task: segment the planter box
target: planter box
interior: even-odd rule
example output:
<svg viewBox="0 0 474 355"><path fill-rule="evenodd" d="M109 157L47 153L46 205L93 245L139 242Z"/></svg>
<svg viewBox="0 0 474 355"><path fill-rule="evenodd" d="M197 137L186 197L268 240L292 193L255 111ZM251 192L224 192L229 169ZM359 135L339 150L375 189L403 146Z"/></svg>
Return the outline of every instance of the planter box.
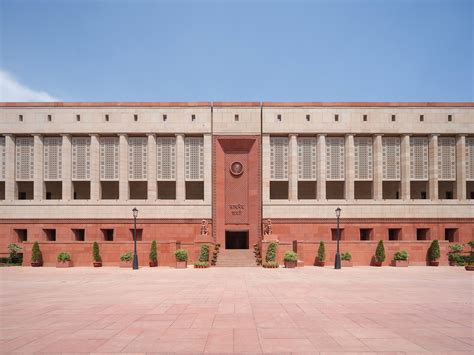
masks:
<svg viewBox="0 0 474 355"><path fill-rule="evenodd" d="M286 268L296 268L297 262L298 261L284 261L285 267Z"/></svg>
<svg viewBox="0 0 474 355"><path fill-rule="evenodd" d="M132 266L132 261L120 261L119 267L120 266L122 268L131 268Z"/></svg>
<svg viewBox="0 0 474 355"><path fill-rule="evenodd" d="M435 266L435 267L439 266L439 261L429 261L429 266Z"/></svg>
<svg viewBox="0 0 474 355"><path fill-rule="evenodd" d="M408 260L393 260L392 265L392 266L397 267L408 267Z"/></svg>
<svg viewBox="0 0 474 355"><path fill-rule="evenodd" d="M352 267L353 265L352 261L348 260L341 260L341 266L344 267Z"/></svg>
<svg viewBox="0 0 474 355"><path fill-rule="evenodd" d="M34 267L41 267L43 263L41 262L31 262L31 266Z"/></svg>
<svg viewBox="0 0 474 355"><path fill-rule="evenodd" d="M466 265L465 268L465 270L470 271L474 271L474 265Z"/></svg>
<svg viewBox="0 0 474 355"><path fill-rule="evenodd" d="M320 267L324 267L325 266L325 262L324 261L320 262L322 261L317 261L316 265Z"/></svg>
<svg viewBox="0 0 474 355"><path fill-rule="evenodd" d="M374 260L372 264L372 266L379 267L381 267L383 262L376 261Z"/></svg>
<svg viewBox="0 0 474 355"><path fill-rule="evenodd" d="M158 266L158 262L156 261L149 261L149 267L156 267Z"/></svg>
<svg viewBox="0 0 474 355"><path fill-rule="evenodd" d="M194 265L194 268L209 268L209 265L204 265L206 266L202 265Z"/></svg>
<svg viewBox="0 0 474 355"><path fill-rule="evenodd" d="M180 269L187 268L187 261L177 261L176 264L176 268Z"/></svg>
<svg viewBox="0 0 474 355"><path fill-rule="evenodd" d="M102 267L102 262L93 262L93 266L96 267Z"/></svg>
<svg viewBox="0 0 474 355"><path fill-rule="evenodd" d="M67 268L72 267L72 261L68 261L62 262L59 261L56 263L56 267L59 268Z"/></svg>

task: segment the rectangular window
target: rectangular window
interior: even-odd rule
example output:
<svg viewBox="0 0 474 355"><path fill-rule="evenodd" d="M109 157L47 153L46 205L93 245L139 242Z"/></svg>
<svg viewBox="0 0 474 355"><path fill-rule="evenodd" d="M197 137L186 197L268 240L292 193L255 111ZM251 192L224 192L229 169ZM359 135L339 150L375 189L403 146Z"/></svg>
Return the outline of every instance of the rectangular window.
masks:
<svg viewBox="0 0 474 355"><path fill-rule="evenodd" d="M5 181L6 177L6 142L5 137L0 137L0 181Z"/></svg>
<svg viewBox="0 0 474 355"><path fill-rule="evenodd" d="M337 235L338 231L337 228L333 228L335 229L331 229L331 240L336 241L337 241ZM343 240L344 229L342 228L340 228L339 231L339 240Z"/></svg>
<svg viewBox="0 0 474 355"><path fill-rule="evenodd" d="M354 156L355 180L372 180L373 161L372 138L368 137L354 137Z"/></svg>
<svg viewBox="0 0 474 355"><path fill-rule="evenodd" d="M100 179L103 181L113 181L119 179L119 137L100 137L99 141L100 143Z"/></svg>
<svg viewBox="0 0 474 355"><path fill-rule="evenodd" d="M465 142L465 155L466 161L466 179L469 180L474 180L474 137L466 137Z"/></svg>
<svg viewBox="0 0 474 355"><path fill-rule="evenodd" d="M372 229L360 229L360 240L363 241L367 241L372 240Z"/></svg>
<svg viewBox="0 0 474 355"><path fill-rule="evenodd" d="M391 241L396 241L401 240L401 229L388 229L388 239Z"/></svg>
<svg viewBox="0 0 474 355"><path fill-rule="evenodd" d="M326 140L326 176L327 180L331 181L341 181L345 179L345 162L344 141L344 137L328 137Z"/></svg>
<svg viewBox="0 0 474 355"><path fill-rule="evenodd" d="M428 180L428 137L410 137L410 170L411 180Z"/></svg>
<svg viewBox="0 0 474 355"><path fill-rule="evenodd" d="M203 200L204 198L204 182L202 181L186 181L185 184L185 188L186 200Z"/></svg>
<svg viewBox="0 0 474 355"><path fill-rule="evenodd" d="M303 137L297 139L298 149L298 180L303 181L308 181L316 180L317 155L316 154L316 137Z"/></svg>
<svg viewBox="0 0 474 355"><path fill-rule="evenodd" d="M113 241L114 239L114 229L101 229L103 236L104 241Z"/></svg>
<svg viewBox="0 0 474 355"><path fill-rule="evenodd" d="M204 178L204 154L203 137L185 137L185 175L186 181L202 181Z"/></svg>
<svg viewBox="0 0 474 355"><path fill-rule="evenodd" d="M129 149L129 180L146 180L147 178L147 137L128 137Z"/></svg>
<svg viewBox="0 0 474 355"><path fill-rule="evenodd" d="M270 137L270 180L288 180L288 137Z"/></svg>
<svg viewBox="0 0 474 355"><path fill-rule="evenodd" d="M56 241L56 229L45 229L43 230L47 241L53 242Z"/></svg>
<svg viewBox="0 0 474 355"><path fill-rule="evenodd" d="M72 180L80 181L83 180L90 180L90 149L91 141L90 137L72 137Z"/></svg>
<svg viewBox="0 0 474 355"><path fill-rule="evenodd" d="M176 180L176 137L158 137L157 140L157 180L164 181L172 181Z"/></svg>
<svg viewBox="0 0 474 355"><path fill-rule="evenodd" d="M157 196L159 200L175 200L176 198L176 182L174 181L158 181L157 184L157 190L158 196Z"/></svg>
<svg viewBox="0 0 474 355"><path fill-rule="evenodd" d="M458 240L457 233L458 235L458 229L454 228L446 228L445 231L445 240L450 242L451 243L457 242Z"/></svg>
<svg viewBox="0 0 474 355"><path fill-rule="evenodd" d="M143 229L138 229L137 227L136 232L136 240L138 241L142 241ZM131 230L130 228L130 239L133 240L134 240L134 231L136 231L132 228Z"/></svg>
<svg viewBox="0 0 474 355"><path fill-rule="evenodd" d="M400 139L399 137L382 137L383 173L383 180L390 180L395 181L400 180L400 160L401 156Z"/></svg>
<svg viewBox="0 0 474 355"><path fill-rule="evenodd" d="M15 232L17 236L19 242L26 242L28 240L28 236L27 229L15 229Z"/></svg>
<svg viewBox="0 0 474 355"><path fill-rule="evenodd" d="M44 137L44 180L48 181L62 180L62 137Z"/></svg>
<svg viewBox="0 0 474 355"><path fill-rule="evenodd" d="M456 180L456 154L455 137L440 137L438 140L438 168L439 180Z"/></svg>
<svg viewBox="0 0 474 355"><path fill-rule="evenodd" d="M16 140L16 180L29 181L34 180L34 142L33 137L17 137Z"/></svg>
<svg viewBox="0 0 474 355"><path fill-rule="evenodd" d="M85 229L72 229L73 234L74 236L74 240L77 241L85 241Z"/></svg>
<svg viewBox="0 0 474 355"><path fill-rule="evenodd" d="M417 239L418 241L429 240L429 229L423 228L418 228L416 231Z"/></svg>

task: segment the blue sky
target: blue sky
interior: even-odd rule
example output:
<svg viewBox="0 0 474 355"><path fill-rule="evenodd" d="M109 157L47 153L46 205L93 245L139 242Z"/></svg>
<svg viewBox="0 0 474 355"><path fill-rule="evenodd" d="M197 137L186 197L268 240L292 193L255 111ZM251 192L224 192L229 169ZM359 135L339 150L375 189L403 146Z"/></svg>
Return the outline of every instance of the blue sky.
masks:
<svg viewBox="0 0 474 355"><path fill-rule="evenodd" d="M104 1L1 0L0 101L22 100L101 101L363 101L473 101L474 0L427 0L261 1Z"/></svg>

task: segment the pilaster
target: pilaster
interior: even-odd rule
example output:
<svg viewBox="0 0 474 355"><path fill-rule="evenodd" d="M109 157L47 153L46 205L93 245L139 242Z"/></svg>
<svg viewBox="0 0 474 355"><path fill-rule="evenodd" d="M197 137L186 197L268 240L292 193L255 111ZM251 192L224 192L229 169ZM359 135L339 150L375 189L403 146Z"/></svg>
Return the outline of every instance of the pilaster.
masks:
<svg viewBox="0 0 474 355"><path fill-rule="evenodd" d="M429 149L428 153L429 159L428 163L429 173L429 196L430 200L438 200L438 134L432 134L429 139Z"/></svg>
<svg viewBox="0 0 474 355"><path fill-rule="evenodd" d="M126 134L119 134L119 201L125 201L129 199L128 162L128 142ZM149 169L146 170L149 172Z"/></svg>
<svg viewBox="0 0 474 355"><path fill-rule="evenodd" d="M44 199L44 155L43 138L41 135L35 134L34 137L34 199L39 201Z"/></svg>
<svg viewBox="0 0 474 355"><path fill-rule="evenodd" d="M401 198L406 201L410 200L410 182L411 178L410 173L410 135L404 134L401 139Z"/></svg>
<svg viewBox="0 0 474 355"><path fill-rule="evenodd" d="M326 134L319 134L317 138L317 157L318 161L317 162L318 166L317 173L317 200L326 200Z"/></svg>
<svg viewBox="0 0 474 355"><path fill-rule="evenodd" d="M176 202L185 202L185 155L184 138L184 134L176 134L176 193Z"/></svg>
<svg viewBox="0 0 474 355"><path fill-rule="evenodd" d="M16 195L15 167L15 157L16 153L15 148L15 139L13 135L5 135L5 165L6 163L5 170L5 201L11 201L17 198Z"/></svg>
<svg viewBox="0 0 474 355"><path fill-rule="evenodd" d="M458 200L466 200L467 196L466 195L466 135L459 135L456 139L456 187L455 185L456 192L456 196Z"/></svg>
<svg viewBox="0 0 474 355"><path fill-rule="evenodd" d="M91 134L90 159L90 197L92 201L98 201L100 198L100 151L99 138L98 134Z"/></svg>
<svg viewBox="0 0 474 355"><path fill-rule="evenodd" d="M297 134L290 134L289 137L289 177L288 175L289 181L289 201L296 201L298 198L298 159Z"/></svg>
<svg viewBox="0 0 474 355"><path fill-rule="evenodd" d="M348 133L345 137L345 199L349 201L354 200L354 179L355 175L354 164L354 135Z"/></svg>
<svg viewBox="0 0 474 355"><path fill-rule="evenodd" d="M212 134L205 134L203 138L204 150L204 201L207 205L212 203Z"/></svg>
<svg viewBox="0 0 474 355"><path fill-rule="evenodd" d="M383 168L382 135L377 133L374 137L373 146L374 155L373 153L374 160L373 161L374 166L373 173L373 200L383 200Z"/></svg>
<svg viewBox="0 0 474 355"><path fill-rule="evenodd" d="M147 191L148 189L147 196L147 201L155 201L157 198L157 155L156 138L155 134L148 134L147 137L148 161L147 174Z"/></svg>
<svg viewBox="0 0 474 355"><path fill-rule="evenodd" d="M271 165L270 158L270 136L267 134L263 134L262 137L262 193L262 197L263 203L270 203L270 163Z"/></svg>
<svg viewBox="0 0 474 355"><path fill-rule="evenodd" d="M71 175L72 169L71 163L72 155L72 144L71 135L67 134L63 134L62 137L62 199L67 201L72 199L72 173Z"/></svg>

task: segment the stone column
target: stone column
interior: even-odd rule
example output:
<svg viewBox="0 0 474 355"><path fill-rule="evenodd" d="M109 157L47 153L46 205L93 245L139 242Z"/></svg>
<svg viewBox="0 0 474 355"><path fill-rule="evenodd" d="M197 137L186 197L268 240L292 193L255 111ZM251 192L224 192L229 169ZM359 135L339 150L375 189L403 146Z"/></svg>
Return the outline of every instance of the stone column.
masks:
<svg viewBox="0 0 474 355"><path fill-rule="evenodd" d="M185 202L185 153L184 138L184 134L176 134L176 202Z"/></svg>
<svg viewBox="0 0 474 355"><path fill-rule="evenodd" d="M317 173L317 200L326 200L326 134L319 134L317 140L317 156L318 160L317 162L318 166Z"/></svg>
<svg viewBox="0 0 474 355"><path fill-rule="evenodd" d="M373 200L383 200L383 161L382 135L377 133L374 137L373 146L374 156L373 163L374 164L373 171Z"/></svg>
<svg viewBox="0 0 474 355"><path fill-rule="evenodd" d="M15 139L13 135L5 135L5 201L11 201L17 199L16 192L16 186L15 173L16 169L15 164L15 157L16 153L15 148Z"/></svg>
<svg viewBox="0 0 474 355"><path fill-rule="evenodd" d="M97 202L100 198L100 151L99 136L96 134L91 134L90 159L90 199Z"/></svg>
<svg viewBox="0 0 474 355"><path fill-rule="evenodd" d="M212 134L205 134L203 138L204 150L204 201L207 205L212 203Z"/></svg>
<svg viewBox="0 0 474 355"><path fill-rule="evenodd" d="M355 175L354 154L354 135L350 134L346 134L345 139L345 200L354 200L354 179Z"/></svg>
<svg viewBox="0 0 474 355"><path fill-rule="evenodd" d="M429 149L428 154L429 158L428 162L429 174L429 200L438 200L438 135L432 134L429 139Z"/></svg>
<svg viewBox="0 0 474 355"><path fill-rule="evenodd" d="M289 181L289 194L288 196L290 201L296 201L298 198L298 159L297 134L290 134L289 137L289 173L288 177Z"/></svg>
<svg viewBox="0 0 474 355"><path fill-rule="evenodd" d="M34 200L42 200L45 198L44 193L44 155L43 138L41 135L35 134L34 137Z"/></svg>
<svg viewBox="0 0 474 355"><path fill-rule="evenodd" d="M459 200L466 200L467 196L466 195L466 135L459 135L456 139L456 187L455 185L456 191L456 198Z"/></svg>
<svg viewBox="0 0 474 355"><path fill-rule="evenodd" d="M410 135L404 134L401 139L401 196L402 200L406 200L406 201L410 200L410 183L411 179L410 172Z"/></svg>
<svg viewBox="0 0 474 355"><path fill-rule="evenodd" d="M271 165L270 156L270 137L267 133L262 136L262 163L261 161L262 167L262 197L263 203L268 203L270 200L270 163Z"/></svg>
<svg viewBox="0 0 474 355"><path fill-rule="evenodd" d="M128 142L126 134L119 134L119 200L124 201L129 200L129 189L128 168Z"/></svg>
<svg viewBox="0 0 474 355"><path fill-rule="evenodd" d="M147 180L148 178L147 187L147 197L148 201L155 201L157 198L157 155L156 138L155 134L147 134L148 140L147 144L148 154L148 158L147 165L148 163L147 172Z"/></svg>
<svg viewBox="0 0 474 355"><path fill-rule="evenodd" d="M63 134L62 137L62 199L67 201L72 199L72 168L71 164L72 154L72 144L71 135L67 134Z"/></svg>

